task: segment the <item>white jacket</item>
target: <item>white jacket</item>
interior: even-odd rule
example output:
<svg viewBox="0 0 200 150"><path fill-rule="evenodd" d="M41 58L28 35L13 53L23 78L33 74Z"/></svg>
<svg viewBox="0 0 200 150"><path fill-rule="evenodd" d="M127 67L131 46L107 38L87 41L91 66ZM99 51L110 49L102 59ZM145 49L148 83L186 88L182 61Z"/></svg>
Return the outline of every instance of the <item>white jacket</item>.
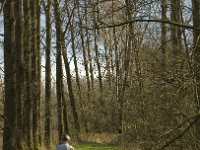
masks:
<svg viewBox="0 0 200 150"><path fill-rule="evenodd" d="M61 144L57 145L56 150L74 150L74 148L67 143L65 144Z"/></svg>

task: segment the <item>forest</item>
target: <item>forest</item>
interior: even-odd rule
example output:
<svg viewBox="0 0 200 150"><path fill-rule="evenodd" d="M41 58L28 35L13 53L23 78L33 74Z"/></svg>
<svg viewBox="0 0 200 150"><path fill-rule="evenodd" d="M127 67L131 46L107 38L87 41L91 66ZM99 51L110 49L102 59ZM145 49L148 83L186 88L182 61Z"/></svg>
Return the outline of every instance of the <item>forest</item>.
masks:
<svg viewBox="0 0 200 150"><path fill-rule="evenodd" d="M61 136L64 132L70 135L71 141L77 150L81 144L104 144L115 147L115 149L134 150L200 150L200 0L0 0L0 150L54 150L59 142Z"/></svg>

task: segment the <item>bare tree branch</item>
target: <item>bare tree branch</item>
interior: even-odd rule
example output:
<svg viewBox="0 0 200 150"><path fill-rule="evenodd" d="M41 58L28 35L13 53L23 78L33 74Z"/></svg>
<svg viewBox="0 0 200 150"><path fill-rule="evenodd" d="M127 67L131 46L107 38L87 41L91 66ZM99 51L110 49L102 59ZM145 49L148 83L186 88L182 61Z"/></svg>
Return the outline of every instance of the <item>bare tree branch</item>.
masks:
<svg viewBox="0 0 200 150"><path fill-rule="evenodd" d="M174 22L167 20L163 21L165 20L153 19L137 19L129 21L128 21L116 24L108 24L102 21L103 20L99 20L97 21L101 23L101 25L97 28L110 28L123 26L131 23L141 22L154 23L164 23L179 27L187 29L198 30L200 30L200 28L195 28L194 26L182 24Z"/></svg>

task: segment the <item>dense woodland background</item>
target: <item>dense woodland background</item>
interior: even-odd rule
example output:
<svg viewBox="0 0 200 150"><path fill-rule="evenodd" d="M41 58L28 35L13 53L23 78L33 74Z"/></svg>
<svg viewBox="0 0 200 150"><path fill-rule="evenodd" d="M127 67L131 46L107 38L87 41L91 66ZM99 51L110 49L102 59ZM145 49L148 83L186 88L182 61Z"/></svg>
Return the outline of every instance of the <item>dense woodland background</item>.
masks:
<svg viewBox="0 0 200 150"><path fill-rule="evenodd" d="M97 142L110 142L123 148L132 149L148 149L191 150L200 149L200 42L199 38L200 28L200 0L195 0L0 0L0 37L1 55L0 64L1 69L0 78L0 92L1 96L0 107L0 137L3 150L19 150L54 149L59 140L60 135L65 132L70 134L74 142L88 142L97 135Z"/></svg>

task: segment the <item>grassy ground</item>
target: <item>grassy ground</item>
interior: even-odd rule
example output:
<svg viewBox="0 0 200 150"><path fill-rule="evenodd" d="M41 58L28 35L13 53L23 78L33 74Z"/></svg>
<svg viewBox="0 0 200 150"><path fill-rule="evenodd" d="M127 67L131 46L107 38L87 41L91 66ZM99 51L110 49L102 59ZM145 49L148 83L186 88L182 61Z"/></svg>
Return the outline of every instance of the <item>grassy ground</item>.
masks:
<svg viewBox="0 0 200 150"><path fill-rule="evenodd" d="M82 145L77 145L75 146L75 150L117 150L117 147L109 145L97 144L80 144Z"/></svg>

